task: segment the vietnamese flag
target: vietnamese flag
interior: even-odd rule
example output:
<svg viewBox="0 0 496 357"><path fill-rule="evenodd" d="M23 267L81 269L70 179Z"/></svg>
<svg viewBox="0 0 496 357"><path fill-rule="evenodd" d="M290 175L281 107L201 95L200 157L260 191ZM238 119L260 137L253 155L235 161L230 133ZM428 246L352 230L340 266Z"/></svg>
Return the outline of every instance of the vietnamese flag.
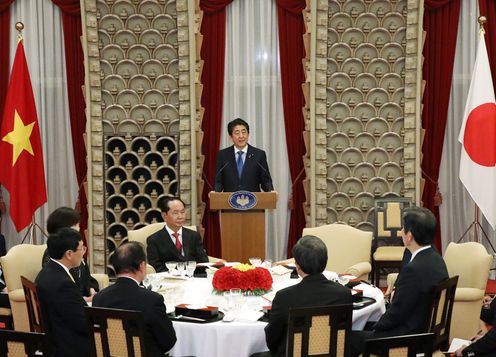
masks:
<svg viewBox="0 0 496 357"><path fill-rule="evenodd" d="M10 214L18 232L30 224L35 211L47 201L43 160L43 154L41 145L40 134L34 98L22 40L17 47L6 97L0 132L0 181L10 193Z"/></svg>
<svg viewBox="0 0 496 357"><path fill-rule="evenodd" d="M477 53L462 124L458 140L462 144L460 164L460 179L476 204L494 229L496 229L496 104L490 68L483 30L481 30Z"/></svg>

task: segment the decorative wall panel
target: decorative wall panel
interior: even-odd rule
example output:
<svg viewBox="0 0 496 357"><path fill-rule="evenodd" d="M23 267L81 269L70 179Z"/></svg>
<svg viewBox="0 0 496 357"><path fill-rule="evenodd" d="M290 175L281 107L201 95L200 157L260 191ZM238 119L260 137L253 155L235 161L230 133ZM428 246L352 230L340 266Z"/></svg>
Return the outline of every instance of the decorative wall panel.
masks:
<svg viewBox="0 0 496 357"><path fill-rule="evenodd" d="M161 221L158 203L163 197L179 194L180 104L180 92L179 49L176 0L97 0L98 44L100 55L101 104L105 154L106 247L109 258L118 245L127 239L127 230L140 228L146 224ZM108 265L109 273L113 274L112 267Z"/></svg>
<svg viewBox="0 0 496 357"><path fill-rule="evenodd" d="M407 0L376 1L358 0L330 0L317 3L316 60L315 83L316 88L315 101L315 154L319 163L321 152L325 149L324 170L316 165L315 177L316 185L316 225L341 222L367 230L372 230L372 210L375 199L389 195L415 197L415 184L405 185L405 89L407 45L407 18L413 16L409 13ZM319 96L325 90L326 96L325 109L322 110ZM409 123L414 123L412 130L416 129L415 110L409 116ZM326 64L322 63L322 54L325 42ZM321 113L325 113L325 121L320 120ZM417 38L412 36L411 41L416 44ZM409 150L415 150L415 140ZM416 82L411 82L412 87L416 89Z"/></svg>

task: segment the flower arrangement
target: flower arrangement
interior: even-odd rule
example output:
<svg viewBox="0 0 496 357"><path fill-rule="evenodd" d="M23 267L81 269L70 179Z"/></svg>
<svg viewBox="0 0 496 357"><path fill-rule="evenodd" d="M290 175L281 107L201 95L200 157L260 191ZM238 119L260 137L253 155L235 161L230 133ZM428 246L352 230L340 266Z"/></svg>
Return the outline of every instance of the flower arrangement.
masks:
<svg viewBox="0 0 496 357"><path fill-rule="evenodd" d="M219 294L234 288L240 288L245 294L254 295L262 295L271 290L273 281L270 273L267 269L253 266L248 264L239 264L232 267L224 267L216 271L213 277L212 284L215 292Z"/></svg>

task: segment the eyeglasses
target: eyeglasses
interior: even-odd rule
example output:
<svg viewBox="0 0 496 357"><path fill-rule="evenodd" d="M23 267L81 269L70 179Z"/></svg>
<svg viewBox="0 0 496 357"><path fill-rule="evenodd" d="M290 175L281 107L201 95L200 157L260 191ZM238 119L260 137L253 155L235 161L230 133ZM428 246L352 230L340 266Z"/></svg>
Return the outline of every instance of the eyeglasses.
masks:
<svg viewBox="0 0 496 357"><path fill-rule="evenodd" d="M83 253L87 251L87 247L83 245L80 249L78 246L78 248L73 251L75 251L82 250L83 252Z"/></svg>

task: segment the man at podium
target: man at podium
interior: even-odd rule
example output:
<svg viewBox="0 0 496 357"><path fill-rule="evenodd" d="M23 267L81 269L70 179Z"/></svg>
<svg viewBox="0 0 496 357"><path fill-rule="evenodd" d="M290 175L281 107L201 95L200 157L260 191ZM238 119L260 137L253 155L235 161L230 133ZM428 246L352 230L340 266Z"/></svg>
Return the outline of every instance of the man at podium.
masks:
<svg viewBox="0 0 496 357"><path fill-rule="evenodd" d="M227 192L244 191L259 192L262 190L267 192L274 190L265 152L248 144L249 136L249 124L241 118L237 118L228 123L228 133L234 145L219 151L217 160L215 173L214 188L216 192Z"/></svg>

